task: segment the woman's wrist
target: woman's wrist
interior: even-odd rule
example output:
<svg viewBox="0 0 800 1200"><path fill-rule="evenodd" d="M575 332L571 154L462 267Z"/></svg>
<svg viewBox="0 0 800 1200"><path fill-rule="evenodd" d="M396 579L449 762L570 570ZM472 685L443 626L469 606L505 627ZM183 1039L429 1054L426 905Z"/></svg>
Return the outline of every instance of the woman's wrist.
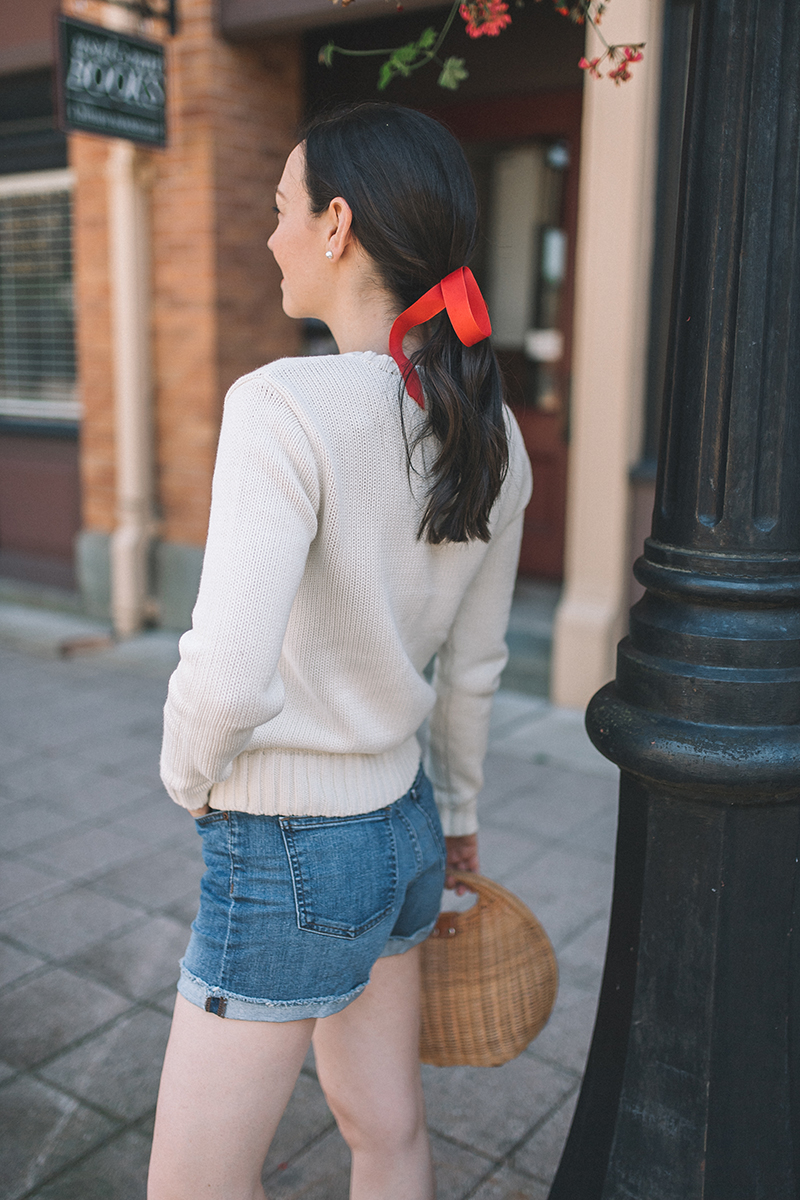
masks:
<svg viewBox="0 0 800 1200"><path fill-rule="evenodd" d="M477 833L467 835L453 836L445 836L446 854L446 869L445 888L453 887L455 882L452 876L452 871L459 871L473 873L479 873L478 840ZM466 890L463 885L458 885L455 890L461 895Z"/></svg>

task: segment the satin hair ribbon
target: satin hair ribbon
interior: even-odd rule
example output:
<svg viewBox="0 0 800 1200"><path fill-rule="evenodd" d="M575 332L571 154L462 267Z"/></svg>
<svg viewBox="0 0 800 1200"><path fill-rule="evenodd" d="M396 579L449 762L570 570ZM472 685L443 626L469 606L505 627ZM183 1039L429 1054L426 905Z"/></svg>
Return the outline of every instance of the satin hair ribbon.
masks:
<svg viewBox="0 0 800 1200"><path fill-rule="evenodd" d="M390 332L389 349L402 374L407 391L420 407L424 409L424 395L416 369L403 352L403 339L412 328L431 319L445 309L455 331L463 345L472 346L490 336L492 330L486 304L474 276L468 267L461 267L444 278L397 317Z"/></svg>

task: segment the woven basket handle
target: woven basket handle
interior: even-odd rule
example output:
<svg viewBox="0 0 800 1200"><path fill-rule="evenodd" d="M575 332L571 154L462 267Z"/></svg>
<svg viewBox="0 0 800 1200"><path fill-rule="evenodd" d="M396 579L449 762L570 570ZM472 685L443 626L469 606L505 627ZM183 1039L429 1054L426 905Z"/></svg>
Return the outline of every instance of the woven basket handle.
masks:
<svg viewBox="0 0 800 1200"><path fill-rule="evenodd" d="M463 885L469 891L477 895L479 904L484 901L489 899L497 894L497 885L491 880L479 874L472 872L449 870L448 877L453 879L457 885Z"/></svg>
<svg viewBox="0 0 800 1200"><path fill-rule="evenodd" d="M477 896L477 902L466 910L453 911L441 910L432 934L436 938L451 938L473 925L475 921L481 921L481 910L488 904L493 882L473 872L448 870L447 875L454 880L457 885L462 885Z"/></svg>
<svg viewBox="0 0 800 1200"><path fill-rule="evenodd" d="M478 908L483 907L494 901L498 902L513 909L526 919L536 919L526 904L502 885L484 876L475 873L459 871L447 872L454 880L476 894L479 902L465 912L458 914L461 918L468 918L470 913L475 913Z"/></svg>

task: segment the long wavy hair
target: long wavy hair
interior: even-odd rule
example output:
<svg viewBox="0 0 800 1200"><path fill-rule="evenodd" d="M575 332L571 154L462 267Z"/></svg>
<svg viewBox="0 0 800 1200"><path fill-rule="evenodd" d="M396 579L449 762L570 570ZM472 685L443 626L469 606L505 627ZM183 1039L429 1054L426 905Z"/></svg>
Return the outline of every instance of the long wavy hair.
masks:
<svg viewBox="0 0 800 1200"><path fill-rule="evenodd" d="M467 264L477 242L478 204L473 180L460 144L440 123L417 111L391 104L364 103L315 117L305 126L305 181L312 212L320 215L337 195L345 198L353 211L352 233L375 265L381 282L403 310L452 271ZM426 474L429 492L417 535L432 543L489 540L489 516L508 468L508 444L503 408L504 386L493 348L488 340L466 348L457 337L445 312L425 326L425 341L409 357L419 369L424 391L426 420L411 446L406 438L409 468L415 447L431 434L437 449Z"/></svg>

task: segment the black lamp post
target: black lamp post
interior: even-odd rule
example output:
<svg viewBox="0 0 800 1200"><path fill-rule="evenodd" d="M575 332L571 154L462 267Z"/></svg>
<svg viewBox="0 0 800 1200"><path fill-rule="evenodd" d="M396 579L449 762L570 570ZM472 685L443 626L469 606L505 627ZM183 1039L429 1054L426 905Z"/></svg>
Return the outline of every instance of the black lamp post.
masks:
<svg viewBox="0 0 800 1200"><path fill-rule="evenodd" d="M685 132L677 265L653 533L635 570L648 592L632 611L630 636L620 646L616 681L595 695L586 718L595 745L621 767L620 812L612 919L598 1015L580 1100L549 1200L797 1200L800 1195L800 330L800 3L796 0L698 0Z"/></svg>

